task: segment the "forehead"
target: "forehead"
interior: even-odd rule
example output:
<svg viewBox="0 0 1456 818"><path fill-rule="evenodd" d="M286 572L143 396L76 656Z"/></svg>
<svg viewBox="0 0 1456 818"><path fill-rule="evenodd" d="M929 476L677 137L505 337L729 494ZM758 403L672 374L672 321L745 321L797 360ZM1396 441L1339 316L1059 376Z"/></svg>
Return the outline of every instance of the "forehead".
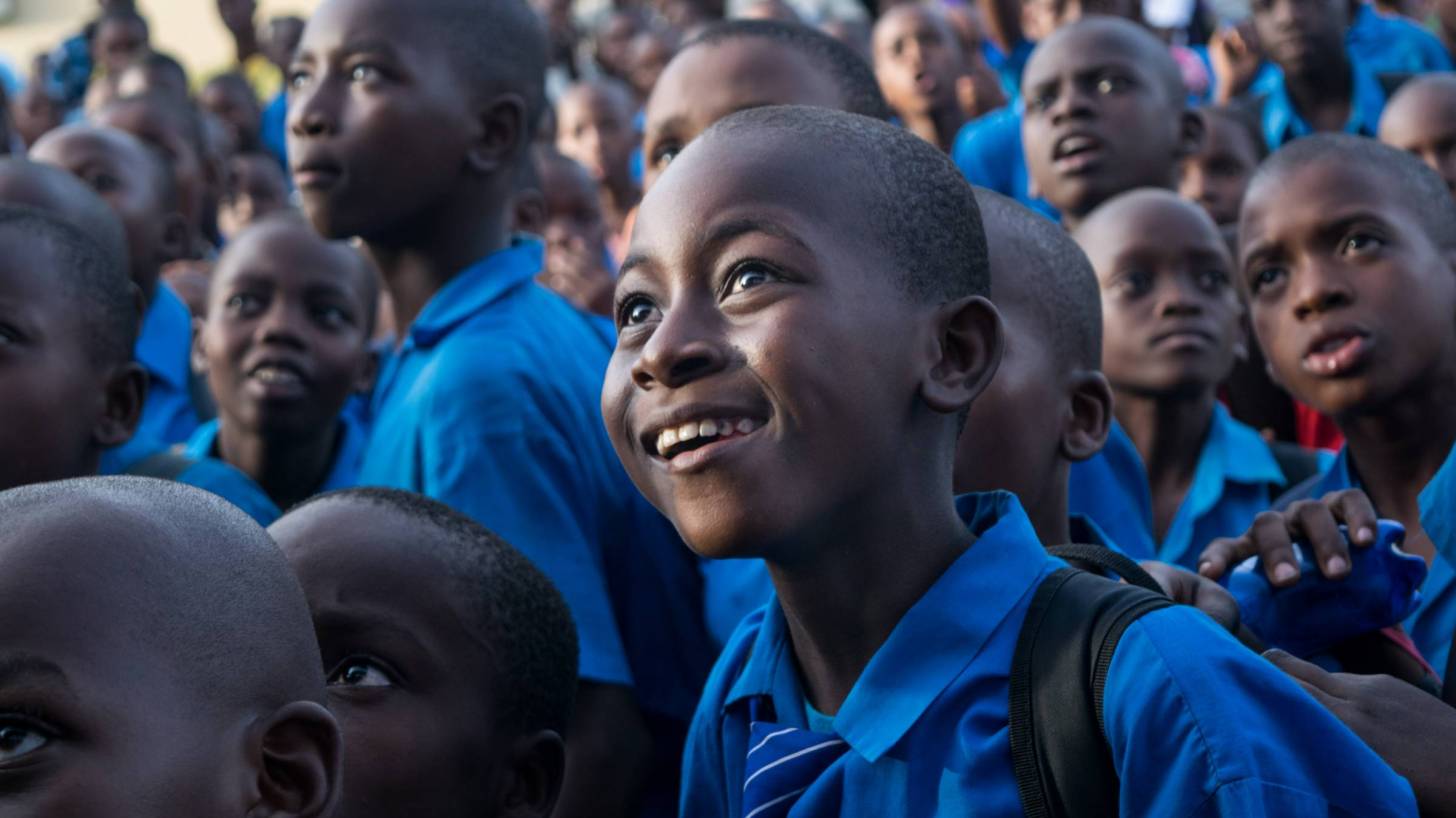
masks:
<svg viewBox="0 0 1456 818"><path fill-rule="evenodd" d="M578 87L571 90L563 96L558 105L558 114L562 121L602 117L613 117L624 118L630 116L629 103L626 97L600 85L593 84Z"/></svg>
<svg viewBox="0 0 1456 818"><path fill-rule="evenodd" d="M99 165L125 179L148 183L155 178L155 159L147 153L147 148L124 131L84 127L80 129L59 132L39 142L31 155L39 161L49 161L73 171L85 165Z"/></svg>
<svg viewBox="0 0 1456 818"><path fill-rule="evenodd" d="M363 266L352 258L349 250L332 244L313 233L307 227L284 222L258 225L246 231L227 248L219 259L214 276L215 283L219 284L241 273L274 275L287 281L303 283L333 282L351 291L359 289Z"/></svg>
<svg viewBox="0 0 1456 818"><path fill-rule="evenodd" d="M577 164L554 160L543 161L539 170L542 192L550 199L578 199L596 201L596 186L586 171Z"/></svg>
<svg viewBox="0 0 1456 818"><path fill-rule="evenodd" d="M103 21L96 31L96 37L105 39L138 38L145 36L145 28L141 20L129 17L113 17Z"/></svg>
<svg viewBox="0 0 1456 818"><path fill-rule="evenodd" d="M1380 135L1383 141L1394 142L1427 138L1456 133L1456 83L1424 83L1397 97L1386 111L1380 123Z"/></svg>
<svg viewBox="0 0 1456 818"><path fill-rule="evenodd" d="M1376 170L1365 167L1349 156L1333 151L1311 161L1258 177L1248 191L1241 211L1240 236L1243 250L1252 238L1276 239L1285 232L1320 227L1337 221L1352 209L1377 213L1392 223L1420 223L1406 197L1399 194L1394 183Z"/></svg>
<svg viewBox="0 0 1456 818"><path fill-rule="evenodd" d="M1033 53L1025 70L1023 86L1028 87L1058 78L1062 74L1086 73L1115 67L1145 75L1150 73L1148 46L1126 32L1087 27L1068 29L1047 39Z"/></svg>
<svg viewBox="0 0 1456 818"><path fill-rule="evenodd" d="M425 7L439 4L433 0L413 0L409 3L401 3L390 0L328 0L309 19L303 30L299 47L300 53L316 51L323 52L339 48L365 46L382 51L407 53L419 55L443 51L438 42L432 47L426 44L430 30Z"/></svg>
<svg viewBox="0 0 1456 818"><path fill-rule="evenodd" d="M1242 153L1249 154L1251 158L1257 160L1257 146L1252 143L1254 135L1246 128L1226 116L1217 113L1207 112L1202 117L1205 124L1205 135L1199 153L1207 155L1217 153Z"/></svg>
<svg viewBox="0 0 1456 818"><path fill-rule="evenodd" d="M96 117L98 122L122 129L145 141L165 144L170 148L191 148L192 144L186 132L188 127L183 114L170 111L160 102L145 97L116 102L104 109Z"/></svg>
<svg viewBox="0 0 1456 818"><path fill-rule="evenodd" d="M649 133L669 119L684 119L697 127L692 136L729 114L750 108L793 104L823 107L839 107L843 105L842 93L828 72L792 47L764 38L743 38L688 48L670 63L652 94L647 107L647 129Z"/></svg>
<svg viewBox="0 0 1456 818"><path fill-rule="evenodd" d="M872 41L876 47L886 46L898 39L908 36L931 33L944 38L948 33L947 24L935 13L923 7L901 5L893 8L877 23L873 30Z"/></svg>
<svg viewBox="0 0 1456 818"><path fill-rule="evenodd" d="M1193 204L1165 196L1135 197L1109 203L1100 213L1094 213L1078 234L1078 240L1092 261L1099 276L1112 272L1106 267L1114 258L1128 254L1152 253L1166 257L1191 255L1214 256L1227 261L1227 247L1216 228Z"/></svg>
<svg viewBox="0 0 1456 818"><path fill-rule="evenodd" d="M68 290L56 286L56 278L62 274L59 269L63 257L53 238L47 237L37 240L36 236L21 232L19 225L0 225L0 300L67 316L79 314L72 306L68 306ZM58 332L53 334L68 337L76 333Z"/></svg>

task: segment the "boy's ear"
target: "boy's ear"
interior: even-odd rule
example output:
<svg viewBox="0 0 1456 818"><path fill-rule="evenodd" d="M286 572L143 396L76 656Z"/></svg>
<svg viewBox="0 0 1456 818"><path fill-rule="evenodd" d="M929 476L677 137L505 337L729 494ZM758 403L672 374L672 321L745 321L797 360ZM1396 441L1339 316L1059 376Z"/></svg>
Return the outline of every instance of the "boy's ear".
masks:
<svg viewBox="0 0 1456 818"><path fill-rule="evenodd" d="M565 744L560 735L550 730L544 730L521 737L514 742L507 763L505 790L499 814L505 818L546 818L551 815L561 790L565 772Z"/></svg>
<svg viewBox="0 0 1456 818"><path fill-rule="evenodd" d="M932 409L940 413L951 414L965 411L991 380L1001 361L1004 343L1002 323L996 308L983 296L971 296L944 305L938 310L936 327L939 356L922 381L921 396Z"/></svg>
<svg viewBox="0 0 1456 818"><path fill-rule="evenodd" d="M1080 462L1090 459L1102 450L1109 434L1113 416L1114 397L1109 382L1099 370L1078 372L1072 379L1070 409L1062 431L1060 445L1062 457L1071 462Z"/></svg>
<svg viewBox="0 0 1456 818"><path fill-rule="evenodd" d="M140 421L148 387L148 375L142 367L134 362L129 361L114 368L108 376L105 385L104 411L93 430L93 440L99 448L106 449L121 445L132 438Z"/></svg>
<svg viewBox="0 0 1456 818"><path fill-rule="evenodd" d="M300 701L286 705L251 727L249 752L256 783L253 789L255 802L248 811L249 818L319 818L330 813L340 794L342 738L337 722L324 706L314 702Z"/></svg>
<svg viewBox="0 0 1456 818"><path fill-rule="evenodd" d="M163 215L158 252L158 266L189 257L191 253L191 235L186 220L180 212L172 211Z"/></svg>
<svg viewBox="0 0 1456 818"><path fill-rule="evenodd" d="M1185 109L1180 113L1178 143L1176 157L1181 160L1197 153L1202 147L1206 138L1207 129L1204 118L1195 110Z"/></svg>
<svg viewBox="0 0 1456 818"><path fill-rule="evenodd" d="M497 172L502 168L514 165L517 155L525 149L525 144L529 139L526 104L522 97L516 94L502 94L491 100L479 113L478 128L475 140L467 155L467 162L472 170L480 174L489 174Z"/></svg>

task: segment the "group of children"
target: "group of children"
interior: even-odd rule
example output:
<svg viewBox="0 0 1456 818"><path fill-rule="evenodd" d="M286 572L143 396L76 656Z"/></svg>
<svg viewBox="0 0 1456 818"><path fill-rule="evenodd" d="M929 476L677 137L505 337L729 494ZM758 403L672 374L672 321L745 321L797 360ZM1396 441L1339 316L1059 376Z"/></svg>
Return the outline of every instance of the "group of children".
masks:
<svg viewBox="0 0 1456 818"><path fill-rule="evenodd" d="M131 2L110 1L69 58L34 80L55 115L40 123L29 90L11 108L27 147L0 170L0 505L0 804L23 815L518 816L872 816L1106 814L1073 794L1091 786L1123 816L1442 816L1456 813L1456 683L1456 472L1456 74L1436 36L1352 0L1258 0L1249 23L1197 45L1127 3L885 4L863 27L780 2L726 10L708 0L611 9L587 48L569 4L497 0L325 0L309 20L254 27L252 2L219 0L239 66L195 88L182 65L150 49L146 21ZM1090 757L1025 739L1027 656L1051 609L1088 624L1096 668L1073 679L1068 707L1088 709ZM1145 598L1115 625L1090 601L1051 603L1072 567L1091 574L1102 601ZM1400 523L1419 594L1385 576L1384 520ZM250 67L273 65L286 76L281 108L262 102ZM1251 612L1292 599L1314 606L1273 622Z"/></svg>

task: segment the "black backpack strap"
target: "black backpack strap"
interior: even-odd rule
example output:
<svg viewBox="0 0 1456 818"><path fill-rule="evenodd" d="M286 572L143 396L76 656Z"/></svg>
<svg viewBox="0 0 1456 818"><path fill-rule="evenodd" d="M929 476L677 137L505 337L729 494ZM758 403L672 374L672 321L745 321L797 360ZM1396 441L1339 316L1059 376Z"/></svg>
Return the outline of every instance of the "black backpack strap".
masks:
<svg viewBox="0 0 1456 818"><path fill-rule="evenodd" d="M1009 714L1012 761L1022 808L1029 818L1118 815L1120 785L1103 728L1103 693L1117 643L1131 622L1148 613L1173 604L1166 596L1136 585L1123 584L1072 568L1061 568L1046 578L1035 592L1017 643L1011 668Z"/></svg>
<svg viewBox="0 0 1456 818"><path fill-rule="evenodd" d="M139 461L124 472L128 475L175 481L198 461L168 449L164 449Z"/></svg>
<svg viewBox="0 0 1456 818"><path fill-rule="evenodd" d="M1046 548L1047 552L1061 559L1077 563L1076 567L1091 566L1083 570L1097 569L1101 572L1114 574L1129 583L1159 594L1165 593L1162 588L1137 562L1126 556L1105 546L1089 544L1070 544Z"/></svg>

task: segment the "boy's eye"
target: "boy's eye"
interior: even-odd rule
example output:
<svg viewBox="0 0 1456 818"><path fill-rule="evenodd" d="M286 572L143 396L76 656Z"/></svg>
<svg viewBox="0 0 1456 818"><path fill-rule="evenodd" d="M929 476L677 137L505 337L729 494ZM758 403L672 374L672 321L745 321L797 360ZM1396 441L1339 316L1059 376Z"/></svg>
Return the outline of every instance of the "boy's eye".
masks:
<svg viewBox="0 0 1456 818"><path fill-rule="evenodd" d="M119 181L114 175L103 172L96 172L88 176L85 180L91 188L99 194L105 194L114 191L120 187Z"/></svg>
<svg viewBox="0 0 1456 818"><path fill-rule="evenodd" d="M1349 236L1343 241L1341 249L1343 253L1355 254L1357 255L1370 252L1380 247L1382 243L1380 239L1370 234L1362 233L1356 233Z"/></svg>
<svg viewBox="0 0 1456 818"><path fill-rule="evenodd" d="M730 274L727 284L727 295L733 295L769 283L775 277L772 271L762 265L750 263L740 266Z"/></svg>
<svg viewBox="0 0 1456 818"><path fill-rule="evenodd" d="M30 725L22 723L0 723L0 763L12 761L39 750L49 743L51 737Z"/></svg>
<svg viewBox="0 0 1456 818"><path fill-rule="evenodd" d="M394 686L394 682L386 672L377 665L366 659L346 659L327 679L328 686L365 687L377 688Z"/></svg>
<svg viewBox="0 0 1456 818"><path fill-rule="evenodd" d="M1265 267L1255 271L1250 279L1249 286L1251 294L1257 295L1264 289L1277 283L1284 277L1285 272L1282 268L1274 267Z"/></svg>
<svg viewBox="0 0 1456 818"><path fill-rule="evenodd" d="M1117 76L1103 76L1097 82L1096 87L1097 93L1104 95L1108 95L1121 92L1127 89L1131 84L1129 80L1123 77Z"/></svg>
<svg viewBox="0 0 1456 818"><path fill-rule="evenodd" d="M256 295L245 293L238 293L230 297L225 305L229 311L243 316L253 315L261 311L264 307L264 300Z"/></svg>
<svg viewBox="0 0 1456 818"><path fill-rule="evenodd" d="M1198 276L1198 286L1206 291L1215 292L1221 290L1228 284L1229 276L1221 270L1207 270L1202 272Z"/></svg>
<svg viewBox="0 0 1456 818"><path fill-rule="evenodd" d="M381 74L378 68L370 64L365 63L354 66L350 72L350 77L351 81L361 83L369 82L379 79Z"/></svg>
<svg viewBox="0 0 1456 818"><path fill-rule="evenodd" d="M620 327L639 326L652 320L660 314L655 304L643 297L635 296L624 300L619 309L618 316L618 322Z"/></svg>
<svg viewBox="0 0 1456 818"><path fill-rule="evenodd" d="M1153 278L1151 274L1145 271L1133 271L1122 276L1114 285L1116 292L1124 297L1135 298L1146 294L1151 291Z"/></svg>
<svg viewBox="0 0 1456 818"><path fill-rule="evenodd" d="M340 307L329 305L325 305L315 308L314 313L315 318L324 325L331 328L338 328L352 324L352 318L348 312Z"/></svg>
<svg viewBox="0 0 1456 818"><path fill-rule="evenodd" d="M655 150L652 159L654 166L661 167L665 167L671 163L677 156L681 150L680 146L673 144L668 144L659 147Z"/></svg>
<svg viewBox="0 0 1456 818"><path fill-rule="evenodd" d="M1027 101L1027 105L1030 110L1039 112L1048 110L1055 102L1055 95L1048 93L1034 95Z"/></svg>

